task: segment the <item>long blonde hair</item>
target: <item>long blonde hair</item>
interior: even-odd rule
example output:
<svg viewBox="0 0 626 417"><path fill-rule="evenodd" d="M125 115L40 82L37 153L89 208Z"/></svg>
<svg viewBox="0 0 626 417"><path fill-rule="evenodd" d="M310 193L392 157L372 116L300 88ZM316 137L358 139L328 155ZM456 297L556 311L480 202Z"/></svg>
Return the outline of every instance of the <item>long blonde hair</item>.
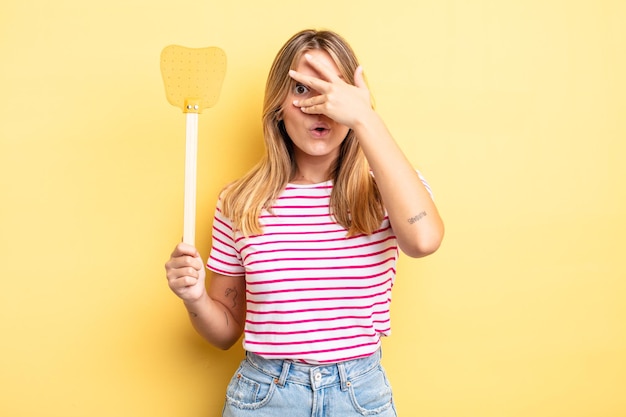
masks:
<svg viewBox="0 0 626 417"><path fill-rule="evenodd" d="M266 85L262 120L266 154L249 172L226 189L223 198L223 213L233 222L233 226L247 236L263 234L258 218L263 210L270 211L273 203L295 173L296 167L293 155L293 144L287 133L281 120L282 106L292 83L287 71L295 68L302 55L308 50L319 49L328 52L339 68L344 80L354 85L354 72L359 65L354 52L344 39L332 31L305 30L296 34L284 44L275 59L269 73ZM330 199L330 210L336 221L347 230L349 236L361 233L370 234L380 227L384 214L384 209L379 191L354 132L351 129L341 145L339 155L331 172L331 178L334 184Z"/></svg>

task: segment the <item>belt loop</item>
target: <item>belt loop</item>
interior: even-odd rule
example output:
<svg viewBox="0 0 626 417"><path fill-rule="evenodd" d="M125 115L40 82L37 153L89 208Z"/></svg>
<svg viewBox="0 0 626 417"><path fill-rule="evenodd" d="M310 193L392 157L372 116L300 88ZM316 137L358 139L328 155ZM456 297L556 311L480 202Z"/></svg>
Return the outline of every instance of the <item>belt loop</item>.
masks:
<svg viewBox="0 0 626 417"><path fill-rule="evenodd" d="M282 364L282 370L277 382L277 383L280 387L284 387L289 371L291 363L291 361L285 360L284 360Z"/></svg>
<svg viewBox="0 0 626 417"><path fill-rule="evenodd" d="M340 386L342 391L347 391L349 386L350 386L350 382L349 382L344 363L338 363L337 366L339 374L340 380Z"/></svg>

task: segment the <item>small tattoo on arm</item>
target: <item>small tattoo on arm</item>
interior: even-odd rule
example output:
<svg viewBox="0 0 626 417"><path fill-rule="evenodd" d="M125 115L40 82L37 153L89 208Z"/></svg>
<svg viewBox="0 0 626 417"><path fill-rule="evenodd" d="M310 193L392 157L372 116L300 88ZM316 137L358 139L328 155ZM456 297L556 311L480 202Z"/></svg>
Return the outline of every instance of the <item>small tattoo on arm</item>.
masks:
<svg viewBox="0 0 626 417"><path fill-rule="evenodd" d="M413 224L417 222L427 215L428 214L424 211L408 219L408 223L410 224Z"/></svg>
<svg viewBox="0 0 626 417"><path fill-rule="evenodd" d="M237 295L238 293L236 289L234 288L229 288L225 290L225 295L227 298L231 296L232 293L233 299L232 308L235 308L237 305Z"/></svg>

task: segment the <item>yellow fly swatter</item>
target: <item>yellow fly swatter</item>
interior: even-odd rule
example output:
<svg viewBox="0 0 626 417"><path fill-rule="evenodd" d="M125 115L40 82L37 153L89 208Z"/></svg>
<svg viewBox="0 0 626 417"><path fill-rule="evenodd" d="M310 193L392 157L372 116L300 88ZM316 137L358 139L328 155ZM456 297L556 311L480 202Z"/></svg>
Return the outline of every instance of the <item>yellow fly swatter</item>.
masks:
<svg viewBox="0 0 626 417"><path fill-rule="evenodd" d="M206 108L212 107L218 100L226 69L226 54L218 47L190 48L171 44L162 50L160 67L166 93L167 100L173 105L182 109L186 116L186 146L185 169L184 214L183 242L195 246L196 189L197 171L198 124L198 115Z"/></svg>

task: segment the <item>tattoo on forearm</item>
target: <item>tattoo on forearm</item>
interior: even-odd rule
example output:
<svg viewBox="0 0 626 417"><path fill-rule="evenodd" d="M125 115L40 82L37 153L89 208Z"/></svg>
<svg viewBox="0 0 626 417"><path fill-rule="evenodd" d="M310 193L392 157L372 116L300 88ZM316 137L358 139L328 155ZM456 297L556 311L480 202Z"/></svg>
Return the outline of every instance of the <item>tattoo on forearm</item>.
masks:
<svg viewBox="0 0 626 417"><path fill-rule="evenodd" d="M225 295L227 298L231 296L232 293L233 301L231 308L235 308L237 305L237 296L238 292L237 292L236 288L227 288L225 292Z"/></svg>
<svg viewBox="0 0 626 417"><path fill-rule="evenodd" d="M424 211L408 219L408 223L410 224L413 224L417 222L427 215L428 214Z"/></svg>

